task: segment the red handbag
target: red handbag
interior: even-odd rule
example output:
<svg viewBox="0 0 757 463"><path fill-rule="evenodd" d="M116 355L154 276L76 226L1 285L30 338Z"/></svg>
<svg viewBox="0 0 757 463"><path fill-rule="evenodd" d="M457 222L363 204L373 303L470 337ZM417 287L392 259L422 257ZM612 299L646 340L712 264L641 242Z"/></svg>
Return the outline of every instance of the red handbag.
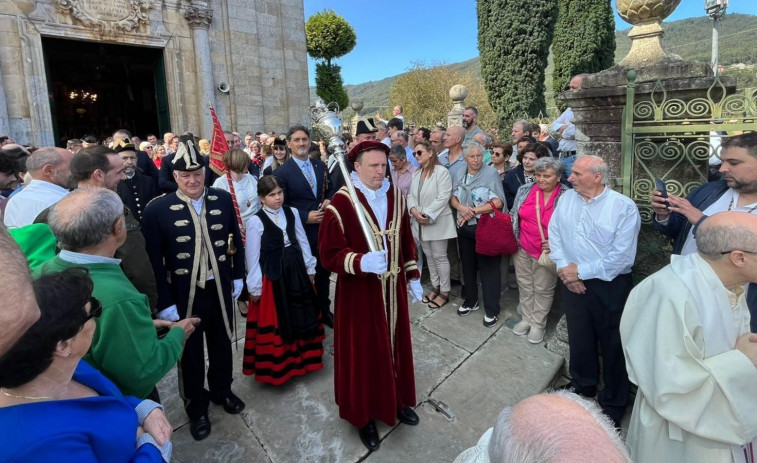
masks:
<svg viewBox="0 0 757 463"><path fill-rule="evenodd" d="M492 212L484 214L478 219L478 223L475 234L476 242L476 253L488 256L496 256L508 254L515 254L518 249L517 242L513 232L512 223L510 215L499 210L495 206L493 201L488 201L492 208Z"/></svg>

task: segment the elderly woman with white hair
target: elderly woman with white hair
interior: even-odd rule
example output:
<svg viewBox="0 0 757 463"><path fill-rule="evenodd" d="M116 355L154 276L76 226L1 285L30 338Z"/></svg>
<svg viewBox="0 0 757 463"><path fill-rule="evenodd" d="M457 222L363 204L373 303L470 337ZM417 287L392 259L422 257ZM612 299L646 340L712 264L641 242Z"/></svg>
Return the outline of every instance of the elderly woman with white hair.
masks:
<svg viewBox="0 0 757 463"><path fill-rule="evenodd" d="M513 331L516 335L525 336L530 343L537 344L543 340L546 329L546 323L553 299L557 280L557 276L554 270L539 264L538 260L543 252L549 252L548 231L549 222L556 207L559 198L568 188L559 182L564 169L560 159L549 157L541 157L533 165L535 182L522 185L517 191L511 213L513 229L519 248L514 259L515 271L518 284L520 304L523 314L523 319L514 326Z"/></svg>
<svg viewBox="0 0 757 463"><path fill-rule="evenodd" d="M450 203L456 214L456 220L458 227L458 242L465 284L463 288L464 303L458 308L457 315L464 316L479 308L477 276L480 275L483 289L485 315L483 321L485 327L495 326L500 311L499 302L501 285L500 256L487 256L476 252L476 231L480 215L492 212L494 208L501 210L504 206L504 191L497 170L483 163L485 147L475 142L469 142L462 148L466 168L455 171L453 179L453 193ZM487 239L499 239L499 237L490 237Z"/></svg>

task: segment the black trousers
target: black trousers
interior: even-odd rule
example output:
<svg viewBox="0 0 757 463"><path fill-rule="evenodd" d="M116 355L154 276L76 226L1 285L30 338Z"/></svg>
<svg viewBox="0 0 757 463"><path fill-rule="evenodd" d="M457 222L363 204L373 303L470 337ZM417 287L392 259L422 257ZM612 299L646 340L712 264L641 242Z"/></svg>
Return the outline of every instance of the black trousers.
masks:
<svg viewBox="0 0 757 463"><path fill-rule="evenodd" d="M179 384L180 394L184 402L185 410L190 419L194 420L207 413L210 399L222 399L230 392L232 379L232 355L231 342L227 335L218 298L215 282L209 279L205 289L197 288L194 301L193 316L200 317L202 321L186 341L183 353L179 363ZM207 378L210 391L205 389L205 365L204 336L207 340L209 364L207 372ZM226 314L231 317L231 307Z"/></svg>
<svg viewBox="0 0 757 463"><path fill-rule="evenodd" d="M631 274L623 274L608 282L596 279L585 280L586 293L582 295L571 292L560 282L562 300L566 318L569 337L571 382L577 393L587 396L593 396L596 392L599 376L598 344L602 349L604 389L597 398L599 404L605 413L617 423L622 419L626 409L630 386L627 374L619 329L619 325L625 303L632 288Z"/></svg>
<svg viewBox="0 0 757 463"><path fill-rule="evenodd" d="M311 251L317 259L315 271L314 284L316 291L316 298L318 307L322 315L327 315L330 311L331 301L329 297L330 293L330 280L331 272L323 267L321 263L320 257L316 248L311 247Z"/></svg>
<svg viewBox="0 0 757 463"><path fill-rule="evenodd" d="M499 304L501 287L501 277L500 266L501 256L485 256L475 252L475 234L476 226L463 225L465 226L458 228L458 241L464 281L462 294L464 298L464 306L473 307L478 301L478 294L477 273L480 277L483 289L484 307L487 316L492 317L497 316L500 312Z"/></svg>

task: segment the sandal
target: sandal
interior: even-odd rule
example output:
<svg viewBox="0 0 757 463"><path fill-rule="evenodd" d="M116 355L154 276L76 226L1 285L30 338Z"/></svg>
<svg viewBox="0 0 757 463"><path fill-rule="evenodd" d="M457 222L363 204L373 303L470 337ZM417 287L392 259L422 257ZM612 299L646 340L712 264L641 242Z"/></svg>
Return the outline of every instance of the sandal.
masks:
<svg viewBox="0 0 757 463"><path fill-rule="evenodd" d="M241 316L246 318L248 314L248 306L246 302L241 300L237 300L237 305L239 312Z"/></svg>
<svg viewBox="0 0 757 463"><path fill-rule="evenodd" d="M437 309L442 307L448 303L450 298L449 294L446 295L439 293L435 299L430 301L428 305L428 307L433 309ZM437 298L442 300L444 302L440 304L436 301Z"/></svg>
<svg viewBox="0 0 757 463"><path fill-rule="evenodd" d="M432 288L431 292L427 295L423 297L422 302L427 304L430 303L439 296L440 292L440 287L435 287L437 288Z"/></svg>

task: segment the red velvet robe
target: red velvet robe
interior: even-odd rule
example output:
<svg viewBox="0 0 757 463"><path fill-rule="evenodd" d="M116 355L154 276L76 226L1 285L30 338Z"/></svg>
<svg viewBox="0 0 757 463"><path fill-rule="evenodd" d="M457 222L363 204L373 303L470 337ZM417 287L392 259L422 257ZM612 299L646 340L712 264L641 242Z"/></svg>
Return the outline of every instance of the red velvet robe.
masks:
<svg viewBox="0 0 757 463"><path fill-rule="evenodd" d="M378 275L361 272L360 267L361 256L370 251L345 187L335 194L325 213L320 229L318 242L322 265L327 269L338 274L335 297L334 349L335 357L335 396L341 417L360 429L371 420L380 420L391 426L395 424L397 411L402 407L415 406L416 402L412 349L408 308L407 280L420 278L416 263L416 251L405 200L396 188L391 187L387 194L387 224L382 224L381 229L388 229L397 208L398 234L397 253L388 242L387 256L389 271L395 269L396 278L387 277L386 294L382 295L382 282ZM363 194L357 190L358 196L369 216L368 221L375 225L377 220ZM393 353L389 314L396 314ZM395 310L389 310L393 299ZM397 284L393 289L392 279Z"/></svg>

